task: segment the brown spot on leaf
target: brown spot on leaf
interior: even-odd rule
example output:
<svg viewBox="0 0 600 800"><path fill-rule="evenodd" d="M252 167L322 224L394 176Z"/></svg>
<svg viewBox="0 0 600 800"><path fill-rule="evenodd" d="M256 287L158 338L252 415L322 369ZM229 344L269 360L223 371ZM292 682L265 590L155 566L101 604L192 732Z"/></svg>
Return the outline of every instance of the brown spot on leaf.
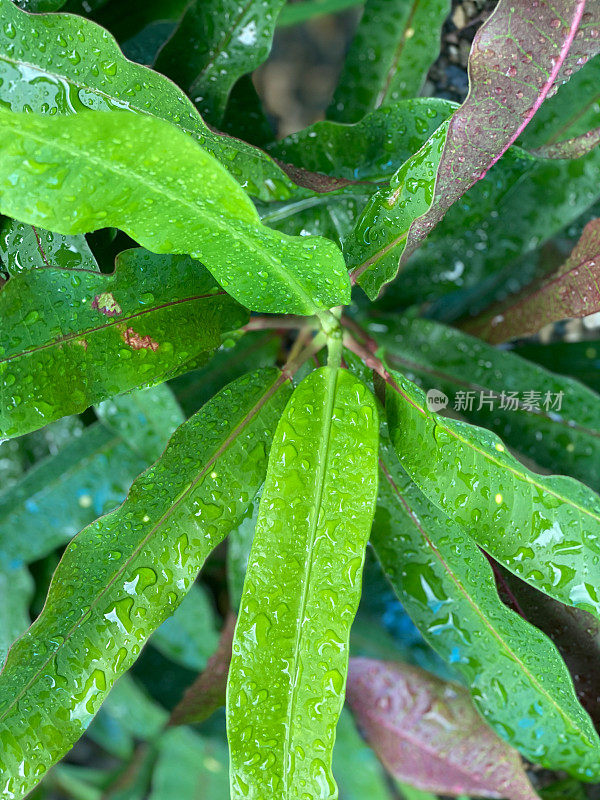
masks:
<svg viewBox="0 0 600 800"><path fill-rule="evenodd" d="M130 327L123 332L123 338L126 344L135 350L148 349L155 351L159 348L159 344L153 340L149 335L142 336Z"/></svg>
<svg viewBox="0 0 600 800"><path fill-rule="evenodd" d="M91 307L96 310L107 316L116 316L122 313L122 309L116 301L111 292L105 292L95 296L92 302Z"/></svg>

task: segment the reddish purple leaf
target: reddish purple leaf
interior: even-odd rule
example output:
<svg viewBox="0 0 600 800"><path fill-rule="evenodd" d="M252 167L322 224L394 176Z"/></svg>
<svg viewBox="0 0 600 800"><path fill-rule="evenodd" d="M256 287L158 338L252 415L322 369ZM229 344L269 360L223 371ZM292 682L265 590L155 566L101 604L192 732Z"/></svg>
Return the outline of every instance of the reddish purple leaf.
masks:
<svg viewBox="0 0 600 800"><path fill-rule="evenodd" d="M596 128L581 135L551 144L540 147L532 151L534 155L542 158L561 159L572 159L581 157L585 155L597 146L600 142L600 128Z"/></svg>
<svg viewBox="0 0 600 800"><path fill-rule="evenodd" d="M236 616L231 613L227 617L216 651L208 661L205 669L186 691L182 699L172 712L168 725L177 725L197 723L204 721L209 717L219 708L225 705L227 679L231 660L232 644L236 621Z"/></svg>
<svg viewBox="0 0 600 800"><path fill-rule="evenodd" d="M382 662L364 658L350 659L347 692L347 700L366 738L388 770L399 780L426 791L448 795L472 794L479 797L502 798L509 800L539 800L525 775L519 754L495 734L478 714L466 689L456 684L441 680L418 668L401 663Z"/></svg>
<svg viewBox="0 0 600 800"><path fill-rule="evenodd" d="M534 287L528 287L512 298L493 306L477 317L464 323L461 327L469 333L494 344L519 336L536 333L547 324L568 318L582 317L600 311L600 219L596 218L587 224L579 241L566 262Z"/></svg>

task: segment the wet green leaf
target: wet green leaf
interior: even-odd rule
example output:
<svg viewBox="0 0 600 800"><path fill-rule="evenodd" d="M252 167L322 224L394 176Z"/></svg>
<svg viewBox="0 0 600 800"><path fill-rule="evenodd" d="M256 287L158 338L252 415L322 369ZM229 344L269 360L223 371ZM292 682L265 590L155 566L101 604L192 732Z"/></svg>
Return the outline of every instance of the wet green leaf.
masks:
<svg viewBox="0 0 600 800"><path fill-rule="evenodd" d="M417 98L397 102L370 112L360 121L350 125L327 121L319 121L298 132L288 136L267 147L268 152L280 160L309 170L356 181L380 181L388 179L409 158L419 149L443 122L447 120L457 106L450 101L437 98Z"/></svg>
<svg viewBox="0 0 600 800"><path fill-rule="evenodd" d="M24 475L17 483L0 494L0 565L17 565L36 561L67 542L80 530L99 516L112 510L121 502L133 480L149 463L132 451L121 438L99 424L95 424L61 448L59 452L42 460Z"/></svg>
<svg viewBox="0 0 600 800"><path fill-rule="evenodd" d="M247 375L224 389L176 432L162 458L135 482L123 506L89 526L68 546L53 579L43 613L12 650L0 678L0 736L4 744L0 764L10 777L11 791L19 798L33 788L44 773L79 738L95 714L115 679L133 663L151 632L174 611L193 582L207 555L238 521L264 478L268 450L275 426L289 394L289 383L274 369Z"/></svg>
<svg viewBox="0 0 600 800"><path fill-rule="evenodd" d="M345 62L337 89L327 113L329 118L342 122L355 122L375 108L403 98L410 98L418 95L429 69L439 54L442 25L450 10L450 2L446 0L430 0L424 3L419 0L366 0L363 14Z"/></svg>
<svg viewBox="0 0 600 800"><path fill-rule="evenodd" d="M151 115L174 123L189 134L214 155L249 193L265 200L288 198L295 190L295 185L265 153L238 140L212 132L205 124L189 99L167 78L145 67L125 60L112 34L97 25L80 17L58 14L31 16L20 10L9 0L0 0L0 15L4 23L0 29L0 105L18 112L29 111L40 113L78 114L89 109L109 110L120 109L143 115ZM118 3L118 15L123 15L123 3Z"/></svg>
<svg viewBox="0 0 600 800"><path fill-rule="evenodd" d="M257 522L262 491L260 489L252 504L248 506L246 514L239 526L228 536L227 563L227 579L232 609L237 613L243 592L243 587L253 540Z"/></svg>
<svg viewBox="0 0 600 800"><path fill-rule="evenodd" d="M35 268L54 267L64 269L83 269L100 271L83 235L66 236L41 229L6 218L0 226L0 259L9 275L15 275L22 271Z"/></svg>
<svg viewBox="0 0 600 800"><path fill-rule="evenodd" d="M382 437L380 452L381 473L378 505L371 540L386 573L403 605L430 645L462 675L476 705L489 724L528 759L556 770L563 769L586 780L599 777L600 741L591 720L578 701L566 666L556 648L546 636L505 606L498 596L491 567L471 537L427 499L402 469L387 437Z"/></svg>
<svg viewBox="0 0 600 800"><path fill-rule="evenodd" d="M358 605L365 544L370 530L377 486L376 449L378 436L376 403L366 388L347 371L326 366L312 373L296 389L276 430L238 617L227 694L228 731L232 769L232 798L261 798L275 796L292 800L303 794L317 798L334 797L336 791L330 767L336 723L342 707L347 665L349 630Z"/></svg>
<svg viewBox="0 0 600 800"><path fill-rule="evenodd" d="M278 19L278 27L294 25L302 23L319 16L327 14L333 14L362 4L363 0L297 0L296 2L287 4L282 10Z"/></svg>
<svg viewBox="0 0 600 800"><path fill-rule="evenodd" d="M515 352L519 355L543 366L547 369L551 369L561 374L569 375L588 386L596 392L600 393L600 340L594 339L577 342L565 342L561 341L548 343L530 342L524 343L515 348Z"/></svg>
<svg viewBox="0 0 600 800"><path fill-rule="evenodd" d="M598 595L600 552L600 498L589 488L568 477L540 475L531 471L509 454L499 438L487 430L440 416L428 410L424 393L398 373L393 373L386 391L386 404L392 440L402 465L428 498L442 510L463 526L469 535L498 561L536 588L562 602L588 611L596 616L600 615L600 599Z"/></svg>
<svg viewBox="0 0 600 800"><path fill-rule="evenodd" d="M222 291L208 272L192 259L182 256L158 256L140 249L132 249L119 255L113 276L80 270L32 270L11 278L0 292L0 315L2 322L0 333L0 387L4 401L0 410L0 433L4 436L17 436L67 414L82 411L95 402L137 386L151 385L187 369L190 361L208 356L220 343L222 333L237 327L246 321L248 314Z"/></svg>
<svg viewBox="0 0 600 800"><path fill-rule="evenodd" d="M587 20L582 19L582 5L571 0L563 0L552 7L545 4L532 5L526 1L501 0L475 36L469 60L470 90L466 100L449 121L440 127L414 156L405 163L392 178L389 188L382 190L371 199L345 249L353 277L373 300L444 216L450 207L494 165L523 131L539 106L552 90L556 82L564 82L598 51L599 42L593 31L600 20L595 9ZM512 98L510 103L501 101L504 96Z"/></svg>
<svg viewBox="0 0 600 800"><path fill-rule="evenodd" d="M151 117L134 116L118 112L92 113L73 117L51 118L14 114L0 109L0 130L7 135L0 143L0 210L16 218L66 233L82 233L109 226L120 228L155 253L186 253L204 262L225 290L246 306L258 311L312 314L315 310L349 302L350 285L342 255L332 242L312 237L291 238L260 225L259 217L250 199L213 157L174 126ZM87 203L74 206L72 196L86 195Z"/></svg>
<svg viewBox="0 0 600 800"><path fill-rule="evenodd" d="M579 383L543 369L511 352L495 348L457 330L429 320L396 315L386 315L367 325L367 329L382 348L387 362L427 390L436 390L446 395L448 408L473 423L483 425L502 437L507 444L542 467L569 475L583 481L596 490L600 490L600 397Z"/></svg>
<svg viewBox="0 0 600 800"><path fill-rule="evenodd" d="M149 464L161 455L175 429L184 422L184 415L171 390L165 383L148 389L139 390L104 401L96 406L95 411L106 427L123 438L125 442Z"/></svg>
<svg viewBox="0 0 600 800"><path fill-rule="evenodd" d="M235 82L243 75L252 71L266 59L270 51L276 20L285 0L257 0L249 3L244 0L193 0L188 5L178 27L159 53L155 65L156 69L170 77L185 90L207 122L218 127L221 123L229 94Z"/></svg>

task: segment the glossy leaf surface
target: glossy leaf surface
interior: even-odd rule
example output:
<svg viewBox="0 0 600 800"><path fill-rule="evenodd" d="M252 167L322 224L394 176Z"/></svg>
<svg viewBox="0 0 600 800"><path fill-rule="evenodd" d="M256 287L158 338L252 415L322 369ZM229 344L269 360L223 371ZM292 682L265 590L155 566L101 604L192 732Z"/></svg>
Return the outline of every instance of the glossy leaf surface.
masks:
<svg viewBox="0 0 600 800"><path fill-rule="evenodd" d="M536 800L537 796L526 777L518 754L490 730L477 713L466 690L456 684L443 681L415 667L398 662L383 662L354 657L350 663L348 682L348 701L368 740L388 769L399 779L425 790L455 795L467 792L479 797L503 797L509 800Z"/></svg>
<svg viewBox="0 0 600 800"><path fill-rule="evenodd" d="M600 742L591 720L579 704L567 669L556 648L546 636L504 605L497 594L490 565L473 540L424 496L399 464L388 439L382 438L379 500L371 540L384 569L404 607L431 646L461 674L479 711L502 738L507 740L530 760L554 769L564 769L587 780L599 777Z"/></svg>
<svg viewBox="0 0 600 800"><path fill-rule="evenodd" d="M324 367L314 372L297 387L278 426L272 448L236 629L227 695L228 731L232 769L232 798L298 798L303 792L315 798L333 798L337 792L330 769L336 722L342 707L347 665L349 629L357 609L365 547L371 524L377 488L377 413L374 400L363 385L347 371Z"/></svg>
<svg viewBox="0 0 600 800"><path fill-rule="evenodd" d="M600 612L600 602L597 593L599 562L600 498L583 484L563 476L543 476L531 471L509 454L499 438L487 430L442 417L428 410L424 392L395 372L386 390L386 401L391 437L402 465L428 498L465 528L468 534L497 560L533 586L564 603L582 608L598 616ZM446 479L452 473L452 482Z"/></svg>
<svg viewBox="0 0 600 800"><path fill-rule="evenodd" d="M0 14L4 24L0 30L0 103L16 112L27 111L51 114L78 114L88 109L109 110L120 109L143 115L151 115L174 123L198 141L215 156L248 192L265 200L287 198L295 189L294 183L263 152L238 140L212 132L205 124L189 99L167 78L145 67L126 60L112 35L97 25L80 17L61 14L32 16L20 10L9 0L0 0ZM123 7L119 2L118 15L123 16Z"/></svg>
<svg viewBox="0 0 600 800"><path fill-rule="evenodd" d="M419 0L367 0L361 20L345 62L340 79L328 112L328 118L346 123L358 121L369 111L397 100L418 95L430 67L439 54L442 25L451 8L448 0L430 0L424 3Z"/></svg>
<svg viewBox="0 0 600 800"><path fill-rule="evenodd" d="M367 326L378 345L382 346L387 362L426 389L445 392L448 407L472 423L483 425L502 437L507 444L542 467L554 472L562 472L583 481L596 490L600 489L600 396L579 383L543 369L514 353L495 348L457 330L430 320L388 315Z"/></svg>
<svg viewBox="0 0 600 800"><path fill-rule="evenodd" d="M133 484L127 500L120 508L89 526L68 547L52 582L42 615L13 649L0 678L0 733L4 746L0 759L2 768L10 777L10 790L19 798L36 785L43 773L81 736L116 678L132 664L150 633L175 609L194 580L207 555L236 523L264 478L268 448L275 426L289 393L288 385L275 369L249 374L226 388L175 433L163 457Z"/></svg>
<svg viewBox="0 0 600 800"><path fill-rule="evenodd" d="M418 152L393 177L389 188L374 196L366 208L346 249L353 275L373 300L385 283L393 278L398 269L455 202L477 181L484 177L487 171L519 136L556 83L564 81L598 50L599 40L593 33L600 20L595 4L584 21L585 0L563 0L559 3L539 2L535 7L527 0L501 0L491 16L476 34L469 60L470 94L447 126L442 126Z"/></svg>
<svg viewBox="0 0 600 800"><path fill-rule="evenodd" d="M186 91L206 121L215 126L220 125L229 94L236 80L245 74L251 72L265 60L270 50L276 21L285 0L261 0L249 3L245 0L194 0L188 6L176 30L159 53L155 66L157 70L169 76Z"/></svg>
<svg viewBox="0 0 600 800"><path fill-rule="evenodd" d="M470 333L494 344L519 336L537 333L544 325L564 319L584 316L600 311L600 219L594 219L587 224L576 246L565 263L542 279L537 285L524 289L520 294L490 308L473 320L467 320L462 327Z"/></svg>
<svg viewBox="0 0 600 800"><path fill-rule="evenodd" d="M33 593L34 587L33 579L27 569L21 565L11 568L3 564L0 568L0 596L2 600L0 604L0 670L4 662L8 651L13 642L26 630L30 623L29 606Z"/></svg>
<svg viewBox="0 0 600 800"><path fill-rule="evenodd" d="M389 178L407 159L411 157L452 113L457 106L450 101L437 98L417 98L400 101L370 112L360 121L350 125L326 121L319 121L268 146L267 150L280 160L313 171L357 181L380 181Z"/></svg>
<svg viewBox="0 0 600 800"><path fill-rule="evenodd" d="M66 236L41 229L6 218L0 226L0 259L9 275L15 275L20 272L35 268L54 267L64 269L85 269L99 272L96 261L83 235Z"/></svg>
<svg viewBox="0 0 600 800"><path fill-rule="evenodd" d="M341 252L329 241L310 238L290 238L260 225L258 214L249 198L213 157L175 127L152 118L109 112L54 119L13 114L0 109L0 131L4 131L0 177L0 209L13 217L68 233L82 233L109 226L120 228L155 253L186 253L202 261L227 291L247 307L266 312L314 313L318 309L348 302L350 286ZM85 206L74 207L71 197L85 194L88 200Z"/></svg>
<svg viewBox="0 0 600 800"><path fill-rule="evenodd" d="M19 435L67 414L82 411L95 402L135 387L157 383L186 369L190 361L205 358L220 344L221 334L244 323L247 313L219 289L211 275L192 259L180 256L158 256L140 249L133 249L119 254L114 275L105 275L87 271L46 269L29 271L12 278L0 292L0 314L2 321L0 332L0 384L3 401L0 413L0 431L4 437ZM54 379L59 373L64 380Z"/></svg>

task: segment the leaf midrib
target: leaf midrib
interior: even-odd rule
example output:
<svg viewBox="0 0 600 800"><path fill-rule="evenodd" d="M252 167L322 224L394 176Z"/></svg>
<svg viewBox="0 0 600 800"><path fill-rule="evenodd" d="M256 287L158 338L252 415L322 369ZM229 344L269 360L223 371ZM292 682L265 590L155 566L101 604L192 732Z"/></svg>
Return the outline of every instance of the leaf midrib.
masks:
<svg viewBox="0 0 600 800"><path fill-rule="evenodd" d="M587 734L569 716L539 682L522 660L511 648L485 616L478 605L474 602L467 590L453 571L446 560L431 540L421 524L419 519L401 493L382 458L380 462L383 473L414 524L452 581L484 625L494 637L502 648L522 669L523 673L527 675L531 682L546 699L558 711L559 715L585 738L591 747L594 744Z"/></svg>
<svg viewBox="0 0 600 800"><path fill-rule="evenodd" d="M327 373L326 393L317 454L319 466L317 471L315 484L316 492L314 511L310 525L306 553L305 570L306 574L302 586L302 592L298 611L294 652L293 654L294 666L292 680L292 689L288 702L283 753L285 797L294 800L290 793L290 783L293 778L287 771L286 766L289 762L289 753L291 748L292 724L298 689L299 654L303 635L303 623L305 618L309 592L311 588L311 577L314 560L312 556L324 492L324 487L328 464L331 439L333 409L335 404L338 373L338 369L334 367L326 367Z"/></svg>
<svg viewBox="0 0 600 800"><path fill-rule="evenodd" d="M175 510L187 499L190 493L204 477L212 465L230 446L261 409L287 380L283 373L279 375L263 393L259 399L207 461L205 467L163 515L159 519L130 555L120 569L116 572L103 589L90 604L88 609L72 626L59 646L55 648L23 688L0 713L0 723L4 721L13 707L28 691L33 684L37 681L47 665L66 644L85 618L89 617L102 598L138 555L141 550ZM105 516L117 513L126 503L127 499L119 507ZM4 670L9 662L8 657L0 674L0 680ZM35 626L35 621L31 627Z"/></svg>
<svg viewBox="0 0 600 800"><path fill-rule="evenodd" d="M535 473L527 474L519 471L513 466L504 463L498 460L491 454L479 448L472 442L464 438L441 422L446 420L442 417L436 416L433 422L447 433L462 443L468 448L478 453L497 467L511 472L517 478L554 497L558 500L582 513L587 515L600 524L600 514L595 513L591 510L581 506L573 500L562 495L546 486L541 484L532 478ZM405 401L414 406L425 416L433 419L429 413L425 411L424 407L419 405L405 394L396 383L394 388ZM584 484L574 481L578 485L582 486L593 493L591 489Z"/></svg>
<svg viewBox="0 0 600 800"><path fill-rule="evenodd" d="M107 172L124 177L135 186L136 182L172 202L177 210L183 205L192 211L192 218L205 216L211 224L240 242L248 251L260 254L264 261L272 266L273 270L283 284L287 284L304 302L310 314L315 312L316 306L309 294L291 272L285 270L280 261L262 246L260 227L267 231L274 232L260 224L260 219L256 210L256 238L252 239L240 226L246 225L251 226L250 222L232 217L225 222L203 202L202 207L167 190L161 185L132 169L123 169L113 161L106 162L83 149L74 150L61 139L50 140L34 133L30 130L24 131L10 124L8 117L4 115L5 123L0 116L0 126L26 139L30 138L39 143L63 152L76 159L83 158ZM213 160L217 166L225 172L232 181L234 180L219 163L195 141L196 146ZM177 129L172 123L162 120L163 123ZM212 205L213 201L205 201Z"/></svg>

